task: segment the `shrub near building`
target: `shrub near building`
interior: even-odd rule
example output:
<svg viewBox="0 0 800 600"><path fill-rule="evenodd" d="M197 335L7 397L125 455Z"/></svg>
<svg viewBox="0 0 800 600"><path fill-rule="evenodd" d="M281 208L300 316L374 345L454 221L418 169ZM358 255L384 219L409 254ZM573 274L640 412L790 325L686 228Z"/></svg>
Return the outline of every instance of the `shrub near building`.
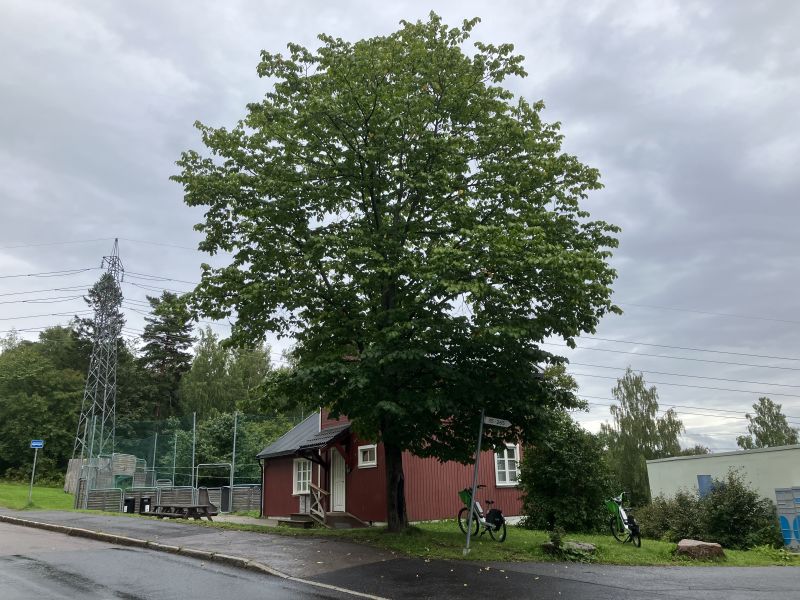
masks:
<svg viewBox="0 0 800 600"><path fill-rule="evenodd" d="M598 438L580 427L566 412L556 412L553 417L546 434L535 446L526 450L521 466L520 483L523 490L523 525L528 528L553 530L556 526L572 532L589 532L601 530L608 520L603 501L612 495L611 472L605 461L603 447Z"/></svg>
<svg viewBox="0 0 800 600"><path fill-rule="evenodd" d="M671 498L656 497L650 505L640 510L637 515L643 534L648 537L674 542L684 538L690 538L719 543L725 548L744 549L767 544L779 548L783 543L778 526L774 504L751 489L738 472L731 470L724 479L714 480L711 492L702 498L695 493L682 491Z"/></svg>

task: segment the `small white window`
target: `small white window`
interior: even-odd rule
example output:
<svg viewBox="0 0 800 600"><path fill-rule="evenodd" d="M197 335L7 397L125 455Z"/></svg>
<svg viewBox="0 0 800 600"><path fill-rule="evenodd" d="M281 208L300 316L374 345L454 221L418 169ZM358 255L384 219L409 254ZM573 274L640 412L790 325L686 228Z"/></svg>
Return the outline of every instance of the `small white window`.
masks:
<svg viewBox="0 0 800 600"><path fill-rule="evenodd" d="M501 487L504 486L516 486L518 483L518 469L519 449L517 445L507 445L505 450L495 454L496 485Z"/></svg>
<svg viewBox="0 0 800 600"><path fill-rule="evenodd" d="M364 445L358 447L358 467L360 468L377 467L377 460L376 445Z"/></svg>
<svg viewBox="0 0 800 600"><path fill-rule="evenodd" d="M311 462L306 459L295 459L293 467L293 495L309 494L309 486L311 479Z"/></svg>

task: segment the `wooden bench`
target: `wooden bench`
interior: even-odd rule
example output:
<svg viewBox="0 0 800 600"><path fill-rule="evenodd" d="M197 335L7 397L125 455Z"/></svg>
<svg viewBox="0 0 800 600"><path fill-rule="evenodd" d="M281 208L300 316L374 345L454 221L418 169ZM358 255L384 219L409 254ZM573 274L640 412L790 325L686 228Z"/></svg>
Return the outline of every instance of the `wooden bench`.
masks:
<svg viewBox="0 0 800 600"><path fill-rule="evenodd" d="M204 517L211 522L213 517L219 514L218 508L210 502L207 488L198 488L198 504L161 504L153 506L150 515L160 518L180 518L200 520Z"/></svg>
<svg viewBox="0 0 800 600"><path fill-rule="evenodd" d="M179 518L200 520L205 517L207 520L212 521L212 517L219 513L213 505L199 504L173 504L171 505L155 505L149 515L161 518Z"/></svg>

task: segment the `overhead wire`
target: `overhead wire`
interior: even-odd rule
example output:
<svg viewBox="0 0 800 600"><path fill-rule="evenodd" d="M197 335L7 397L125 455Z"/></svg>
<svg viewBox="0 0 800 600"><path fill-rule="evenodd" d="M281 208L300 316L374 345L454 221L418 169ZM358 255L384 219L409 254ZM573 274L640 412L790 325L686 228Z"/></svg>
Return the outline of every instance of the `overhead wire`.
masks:
<svg viewBox="0 0 800 600"><path fill-rule="evenodd" d="M656 385L661 385L700 389L751 394L765 396L776 396L800 399L800 396L776 392L767 392L755 390L745 390L728 388L724 388L708 386L702 386L668 382L660 382L650 381L649 384ZM579 376L604 379L618 380L618 377L581 373L571 373L575 376Z"/></svg>

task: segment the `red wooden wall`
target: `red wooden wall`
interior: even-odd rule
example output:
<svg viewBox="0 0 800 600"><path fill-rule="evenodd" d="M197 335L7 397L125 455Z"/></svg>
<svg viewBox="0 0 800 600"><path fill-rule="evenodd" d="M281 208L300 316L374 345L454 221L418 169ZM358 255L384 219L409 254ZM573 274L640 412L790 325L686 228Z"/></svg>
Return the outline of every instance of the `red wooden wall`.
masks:
<svg viewBox="0 0 800 600"><path fill-rule="evenodd" d="M262 483L263 503L263 515L268 516L286 516L299 511L299 500L297 496L292 495L293 475L293 457L280 457L264 461L264 478Z"/></svg>
<svg viewBox="0 0 800 600"><path fill-rule="evenodd" d="M405 452L403 456L404 466L406 502L409 520L418 521L455 518L459 510L464 506L458 496L459 491L472 485L473 466L450 462L441 463L435 459L417 457ZM477 497L483 508L486 509L485 499L495 500L495 508L501 509L506 516L522 515L521 489L514 487L496 487L495 479L494 454L490 450L482 453L480 461L478 484L486 484L486 488L478 490Z"/></svg>

